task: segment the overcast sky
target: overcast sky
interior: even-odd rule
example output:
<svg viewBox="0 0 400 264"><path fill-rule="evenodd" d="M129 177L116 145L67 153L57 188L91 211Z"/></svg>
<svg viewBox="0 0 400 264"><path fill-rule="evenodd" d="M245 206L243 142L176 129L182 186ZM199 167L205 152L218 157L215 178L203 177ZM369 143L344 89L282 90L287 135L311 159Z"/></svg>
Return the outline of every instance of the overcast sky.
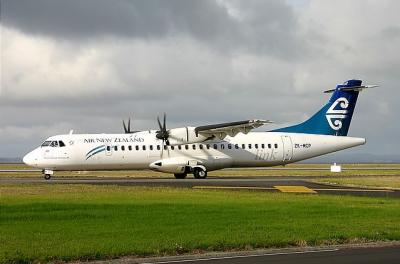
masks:
<svg viewBox="0 0 400 264"><path fill-rule="evenodd" d="M262 129L266 130L302 121L318 110L329 98L321 92L351 78L361 78L365 84L380 84L380 88L364 92L360 95L349 134L367 138L367 145L346 152L350 154L367 153L377 155L399 155L400 113L400 20L399 15L400 1L368 0L351 1L292 0L288 1L162 0L131 1L126 0L0 0L1 14L0 157L20 157L51 135L67 133L72 129L77 133L123 132L121 119L134 116L134 129L156 129L156 116L168 112L168 127L206 124L256 118L273 120L276 124Z"/></svg>

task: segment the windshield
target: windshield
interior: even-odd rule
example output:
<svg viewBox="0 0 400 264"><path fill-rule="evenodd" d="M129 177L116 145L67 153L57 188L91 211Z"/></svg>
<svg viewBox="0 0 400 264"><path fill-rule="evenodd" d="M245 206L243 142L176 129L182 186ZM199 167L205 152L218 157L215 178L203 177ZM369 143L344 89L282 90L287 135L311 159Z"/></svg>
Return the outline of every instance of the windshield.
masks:
<svg viewBox="0 0 400 264"><path fill-rule="evenodd" d="M47 146L54 147L64 147L66 146L64 142L60 140L60 141L55 140L53 141L46 141L40 146L43 147L49 147Z"/></svg>
<svg viewBox="0 0 400 264"><path fill-rule="evenodd" d="M50 145L52 141L45 141L41 146L43 147L48 146Z"/></svg>

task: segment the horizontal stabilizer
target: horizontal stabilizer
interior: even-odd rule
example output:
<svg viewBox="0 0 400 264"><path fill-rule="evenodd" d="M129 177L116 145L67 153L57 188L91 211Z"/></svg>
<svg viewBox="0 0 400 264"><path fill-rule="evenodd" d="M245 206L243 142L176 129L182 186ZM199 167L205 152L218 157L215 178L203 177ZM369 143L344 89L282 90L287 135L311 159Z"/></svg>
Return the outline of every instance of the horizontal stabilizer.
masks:
<svg viewBox="0 0 400 264"><path fill-rule="evenodd" d="M344 91L362 91L364 89L371 88L375 88L380 86L378 85L367 85L365 86L359 86L345 87L341 87L333 89L330 89L323 92L326 93L331 93L337 90Z"/></svg>

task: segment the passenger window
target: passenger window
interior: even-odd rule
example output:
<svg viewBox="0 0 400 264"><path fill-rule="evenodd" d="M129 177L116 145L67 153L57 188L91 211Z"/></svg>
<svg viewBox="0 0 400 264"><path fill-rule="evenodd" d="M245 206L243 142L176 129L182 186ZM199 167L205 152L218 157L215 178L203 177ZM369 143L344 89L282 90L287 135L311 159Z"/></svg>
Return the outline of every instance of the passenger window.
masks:
<svg viewBox="0 0 400 264"><path fill-rule="evenodd" d="M265 148L265 144L261 144L261 148L264 149Z"/></svg>
<svg viewBox="0 0 400 264"><path fill-rule="evenodd" d="M224 144L221 144L221 149L224 149L225 148Z"/></svg>
<svg viewBox="0 0 400 264"><path fill-rule="evenodd" d="M193 144L192 146L193 150L196 150L196 145Z"/></svg>
<svg viewBox="0 0 400 264"><path fill-rule="evenodd" d="M255 149L258 149L258 144L255 144Z"/></svg>
<svg viewBox="0 0 400 264"><path fill-rule="evenodd" d="M174 150L174 146L171 146L171 150Z"/></svg>
<svg viewBox="0 0 400 264"><path fill-rule="evenodd" d="M209 149L210 149L210 144L206 144L206 148Z"/></svg>
<svg viewBox="0 0 400 264"><path fill-rule="evenodd" d="M181 150L181 145L178 145L178 149Z"/></svg>
<svg viewBox="0 0 400 264"><path fill-rule="evenodd" d="M114 150L117 151L118 151L118 147L116 146L114 146Z"/></svg>
<svg viewBox="0 0 400 264"><path fill-rule="evenodd" d="M232 145L230 144L228 144L228 149L231 149L232 147Z"/></svg>
<svg viewBox="0 0 400 264"><path fill-rule="evenodd" d="M167 150L167 147L169 146L165 145L164 144L164 148L163 146L164 150Z"/></svg>
<svg viewBox="0 0 400 264"><path fill-rule="evenodd" d="M215 149L217 149L217 144L214 144L213 147Z"/></svg>
<svg viewBox="0 0 400 264"><path fill-rule="evenodd" d="M130 151L132 151L132 146L130 144L128 147L129 152Z"/></svg>
<svg viewBox="0 0 400 264"><path fill-rule="evenodd" d="M199 147L202 151L203 148L203 145L201 144L200 143Z"/></svg>
<svg viewBox="0 0 400 264"><path fill-rule="evenodd" d="M253 148L252 147L252 144L248 144L249 149Z"/></svg>
<svg viewBox="0 0 400 264"><path fill-rule="evenodd" d="M189 149L189 145L185 145L185 149L188 150Z"/></svg>
<svg viewBox="0 0 400 264"><path fill-rule="evenodd" d="M125 151L125 146L121 146L121 150L124 151Z"/></svg>
<svg viewBox="0 0 400 264"><path fill-rule="evenodd" d="M242 149L245 149L245 144L242 144Z"/></svg>
<svg viewBox="0 0 400 264"><path fill-rule="evenodd" d="M237 144L235 144L235 149L239 149L239 145Z"/></svg>
<svg viewBox="0 0 400 264"><path fill-rule="evenodd" d="M268 148L271 149L271 144L268 144Z"/></svg>
<svg viewBox="0 0 400 264"><path fill-rule="evenodd" d="M139 146L137 144L135 147L136 150L139 150Z"/></svg>
<svg viewBox="0 0 400 264"><path fill-rule="evenodd" d="M59 146L61 147L65 147L65 145L63 141L59 141Z"/></svg>
<svg viewBox="0 0 400 264"><path fill-rule="evenodd" d="M274 147L277 148L278 148L278 144L274 144Z"/></svg>
<svg viewBox="0 0 400 264"><path fill-rule="evenodd" d="M106 149L108 150L106 151L111 151L111 147L109 146L108 145Z"/></svg>
<svg viewBox="0 0 400 264"><path fill-rule="evenodd" d="M143 150L146 150L146 146L144 144L142 147Z"/></svg>
<svg viewBox="0 0 400 264"><path fill-rule="evenodd" d="M157 150L160 150L160 145L157 145Z"/></svg>
<svg viewBox="0 0 400 264"><path fill-rule="evenodd" d="M151 150L153 150L153 145L150 145L149 148Z"/></svg>

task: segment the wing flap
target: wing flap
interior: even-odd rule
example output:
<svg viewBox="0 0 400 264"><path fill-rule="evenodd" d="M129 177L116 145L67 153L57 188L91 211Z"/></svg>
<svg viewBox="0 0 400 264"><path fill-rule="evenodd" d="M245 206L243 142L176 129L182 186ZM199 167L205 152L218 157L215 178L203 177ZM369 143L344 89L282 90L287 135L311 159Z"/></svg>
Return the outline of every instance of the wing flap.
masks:
<svg viewBox="0 0 400 264"><path fill-rule="evenodd" d="M240 132L246 134L251 130L269 123L272 123L272 121L266 120L254 119L252 120L239 121L233 122L216 124L196 127L195 130L196 135L200 134L208 137L213 136L217 137L222 140L224 138L228 135L232 137L236 136Z"/></svg>

